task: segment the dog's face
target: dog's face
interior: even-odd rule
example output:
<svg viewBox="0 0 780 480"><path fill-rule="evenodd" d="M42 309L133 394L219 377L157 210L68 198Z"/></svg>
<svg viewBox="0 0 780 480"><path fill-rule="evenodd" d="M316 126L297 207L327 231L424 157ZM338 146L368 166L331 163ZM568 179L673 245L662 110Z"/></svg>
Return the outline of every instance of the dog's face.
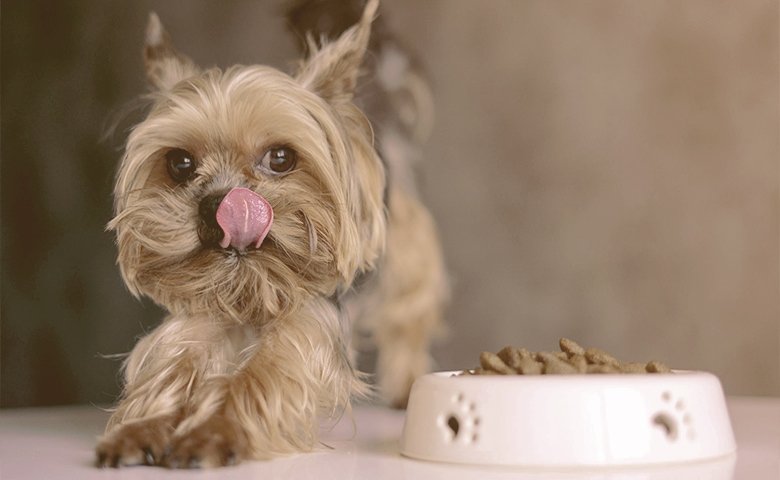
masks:
<svg viewBox="0 0 780 480"><path fill-rule="evenodd" d="M145 294L174 313L262 321L291 311L311 296L329 296L348 286L359 271L371 268L383 249L385 224L383 200L384 171L374 149L370 126L350 100L368 37L372 12L367 11L362 21L336 41L314 52L293 78L264 65L201 71L188 59L175 51L155 15L150 19L145 53L147 73L155 90L150 114L130 133L115 187L115 217L109 226L116 231L120 265L125 282L136 295Z"/></svg>

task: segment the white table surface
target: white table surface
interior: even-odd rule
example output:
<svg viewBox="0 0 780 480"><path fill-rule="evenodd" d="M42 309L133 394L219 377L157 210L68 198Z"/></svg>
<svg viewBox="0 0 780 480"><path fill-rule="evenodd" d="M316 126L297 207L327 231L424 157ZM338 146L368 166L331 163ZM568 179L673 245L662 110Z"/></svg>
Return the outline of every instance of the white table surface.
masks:
<svg viewBox="0 0 780 480"><path fill-rule="evenodd" d="M130 479L221 479L305 479L328 480L371 479L444 479L449 480L472 479L489 480L493 479L646 480L682 480L695 479L718 480L780 480L780 398L730 397L728 403L738 447L738 455L704 463L633 469L606 469L586 471L553 471L440 464L413 460L398 455L398 443L403 425L403 412L374 407L356 407L354 415L356 430L353 434L352 421L343 420L323 435L323 441L329 446L321 451L263 462L247 462L237 466L213 470L176 471L143 466L120 469L97 469L93 465L95 439L101 432L108 415L96 407L86 406L47 408L9 409L0 411L0 480L32 479L51 480Z"/></svg>

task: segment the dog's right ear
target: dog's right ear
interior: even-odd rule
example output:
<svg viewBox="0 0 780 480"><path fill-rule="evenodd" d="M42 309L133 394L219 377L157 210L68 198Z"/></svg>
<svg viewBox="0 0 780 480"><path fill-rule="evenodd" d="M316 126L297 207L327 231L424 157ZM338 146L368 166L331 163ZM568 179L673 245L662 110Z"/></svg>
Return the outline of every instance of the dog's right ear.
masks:
<svg viewBox="0 0 780 480"><path fill-rule="evenodd" d="M318 47L313 37L308 37L310 55L302 64L296 76L297 80L305 87L321 96L332 104L344 103L351 100L356 86L360 68L368 46L372 22L377 13L379 0L368 0L358 23L342 33L338 39Z"/></svg>
<svg viewBox="0 0 780 480"><path fill-rule="evenodd" d="M151 85L159 90L169 90L180 81L198 74L199 69L190 58L180 53L175 49L167 32L164 28L159 18L155 13L151 11L149 18L146 31L144 51L144 60L147 78Z"/></svg>

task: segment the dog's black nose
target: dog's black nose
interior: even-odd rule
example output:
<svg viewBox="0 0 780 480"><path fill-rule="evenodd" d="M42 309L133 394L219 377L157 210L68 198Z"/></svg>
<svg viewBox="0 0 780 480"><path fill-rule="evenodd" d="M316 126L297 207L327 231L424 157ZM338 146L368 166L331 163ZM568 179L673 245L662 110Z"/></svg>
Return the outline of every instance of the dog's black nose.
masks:
<svg viewBox="0 0 780 480"><path fill-rule="evenodd" d="M218 246L224 235L222 230L217 221L216 214L219 207L226 194L220 193L206 196L200 201L198 210L200 221L198 232L202 244L206 246L213 247Z"/></svg>

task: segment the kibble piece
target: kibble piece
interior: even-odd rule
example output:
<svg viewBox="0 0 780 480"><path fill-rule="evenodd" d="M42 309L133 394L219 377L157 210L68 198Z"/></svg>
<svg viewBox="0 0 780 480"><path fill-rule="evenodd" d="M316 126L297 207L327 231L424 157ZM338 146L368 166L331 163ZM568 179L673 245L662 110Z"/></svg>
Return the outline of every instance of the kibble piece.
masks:
<svg viewBox="0 0 780 480"><path fill-rule="evenodd" d="M585 352L585 357L590 364L603 365L611 365L617 367L620 362L616 358L604 351L600 349L596 348L588 348Z"/></svg>
<svg viewBox="0 0 780 480"><path fill-rule="evenodd" d="M588 365L586 373L591 374L610 374L621 373L619 369L615 365L603 364L592 364Z"/></svg>
<svg viewBox="0 0 780 480"><path fill-rule="evenodd" d="M506 365L513 369L517 369L520 363L521 358L520 353L517 348L510 346L506 346L496 354Z"/></svg>
<svg viewBox="0 0 780 480"><path fill-rule="evenodd" d="M568 360L569 364L573 366L579 373L586 373L587 371L588 363L586 359L583 354L574 354Z"/></svg>
<svg viewBox="0 0 780 480"><path fill-rule="evenodd" d="M646 368L646 364L639 362L631 362L622 364L620 369L624 373L632 373L636 374L641 373L647 373Z"/></svg>
<svg viewBox="0 0 780 480"><path fill-rule="evenodd" d="M569 363L559 359L553 356L554 360L550 361L545 364L544 373L547 374L575 374L579 373L577 369Z"/></svg>
<svg viewBox="0 0 780 480"><path fill-rule="evenodd" d="M497 373L508 374L516 374L515 370L505 364L499 356L491 352L482 352L480 356L480 363L483 369L493 371Z"/></svg>
<svg viewBox="0 0 780 480"><path fill-rule="evenodd" d="M560 361L555 352L537 352L535 357L537 361L541 362L545 364L552 362Z"/></svg>
<svg viewBox="0 0 780 480"><path fill-rule="evenodd" d="M528 359L533 358L534 354L525 348L521 348L517 350L520 357L521 358Z"/></svg>
<svg viewBox="0 0 780 480"><path fill-rule="evenodd" d="M538 362L531 358L521 358L519 367L516 369L518 374L529 375L539 375L543 373L543 363Z"/></svg>
<svg viewBox="0 0 780 480"><path fill-rule="evenodd" d="M655 361L649 361L646 366L646 371L650 373L671 373L671 369L668 366L661 362Z"/></svg>
<svg viewBox="0 0 780 480"><path fill-rule="evenodd" d="M544 365L544 374L568 374L577 373L575 368L568 364L567 360L560 358L558 354L563 352L538 352L536 357L538 361Z"/></svg>
<svg viewBox="0 0 780 480"><path fill-rule="evenodd" d="M578 344L572 340L566 338L562 338L559 340L559 344L561 351L566 353L570 355L585 355L585 349Z"/></svg>

